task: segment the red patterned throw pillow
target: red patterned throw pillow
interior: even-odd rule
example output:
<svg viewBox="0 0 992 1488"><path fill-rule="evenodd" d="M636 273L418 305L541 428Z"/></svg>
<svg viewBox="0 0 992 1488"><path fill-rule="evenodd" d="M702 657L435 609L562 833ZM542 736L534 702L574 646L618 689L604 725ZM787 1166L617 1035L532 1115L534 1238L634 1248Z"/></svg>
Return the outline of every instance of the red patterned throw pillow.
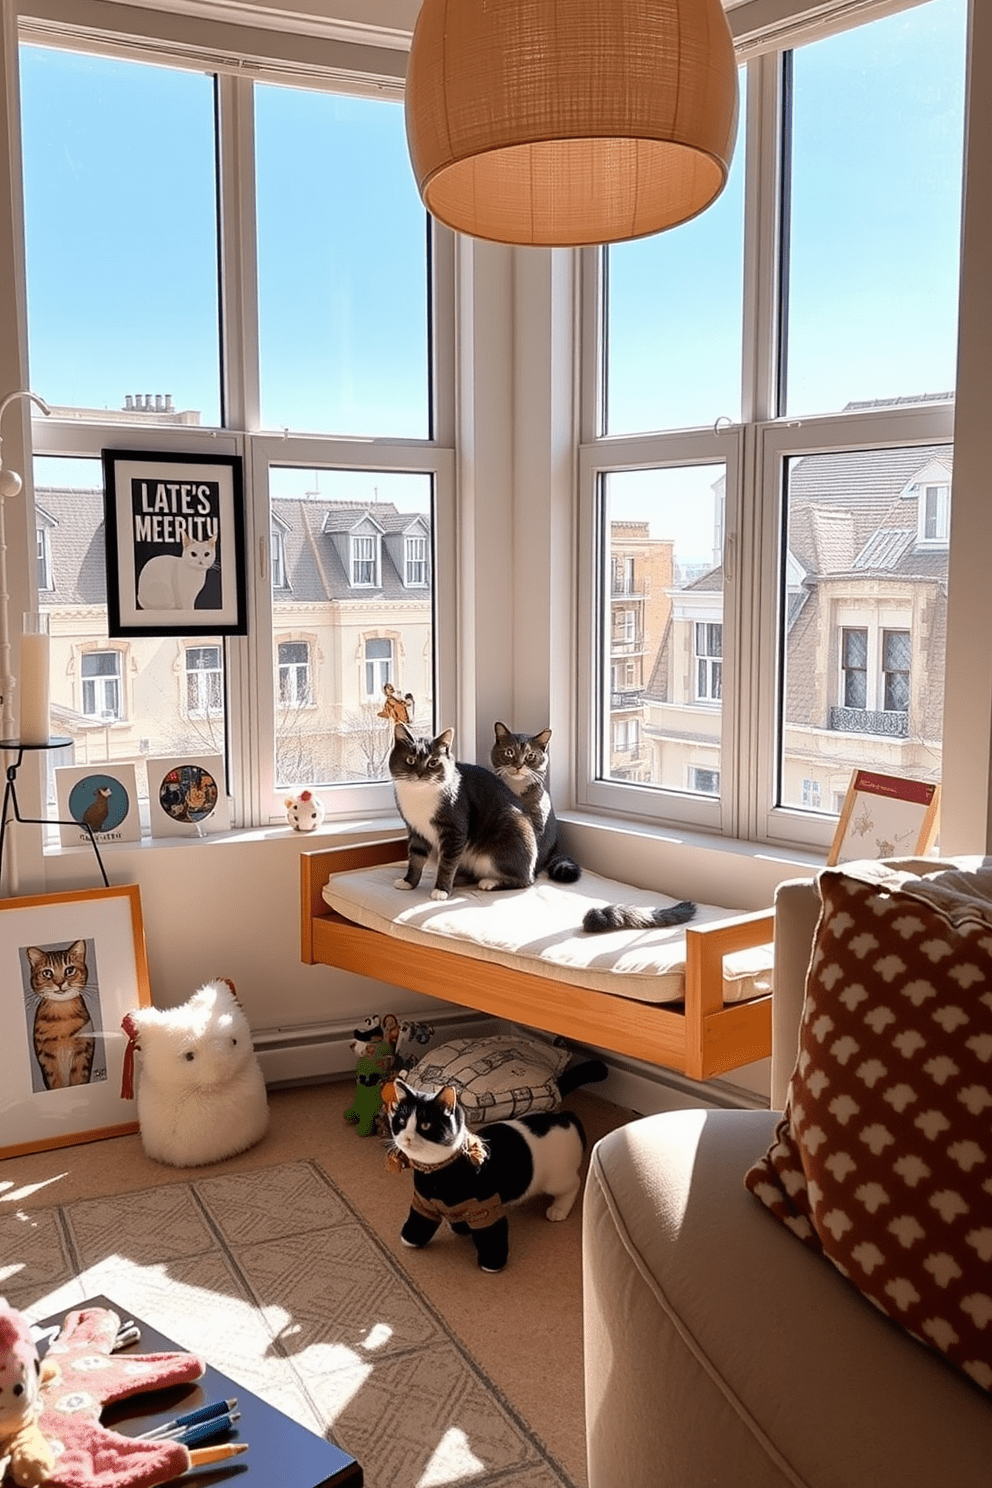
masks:
<svg viewBox="0 0 992 1488"><path fill-rule="evenodd" d="M774 1144L744 1179L748 1188L805 1243L828 1258L865 1296L920 1341L938 1351L986 1390L992 1391L992 871L935 873L922 878L872 862L820 873L821 914L808 976L798 1061Z"/></svg>

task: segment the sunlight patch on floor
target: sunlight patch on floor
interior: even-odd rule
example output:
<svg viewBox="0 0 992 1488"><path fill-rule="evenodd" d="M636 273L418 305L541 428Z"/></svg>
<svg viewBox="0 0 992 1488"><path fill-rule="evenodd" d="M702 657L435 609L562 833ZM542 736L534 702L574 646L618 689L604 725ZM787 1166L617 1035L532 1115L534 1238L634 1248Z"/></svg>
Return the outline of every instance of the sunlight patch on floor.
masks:
<svg viewBox="0 0 992 1488"><path fill-rule="evenodd" d="M29 1197L54 1183L68 1177L68 1173L60 1173L42 1181L25 1185L15 1188L12 1182L0 1182L0 1202L5 1203L16 1202Z"/></svg>
<svg viewBox="0 0 992 1488"><path fill-rule="evenodd" d="M446 1431L417 1483L415 1488L439 1488L468 1481L486 1471L485 1464L472 1452L465 1431L453 1427Z"/></svg>

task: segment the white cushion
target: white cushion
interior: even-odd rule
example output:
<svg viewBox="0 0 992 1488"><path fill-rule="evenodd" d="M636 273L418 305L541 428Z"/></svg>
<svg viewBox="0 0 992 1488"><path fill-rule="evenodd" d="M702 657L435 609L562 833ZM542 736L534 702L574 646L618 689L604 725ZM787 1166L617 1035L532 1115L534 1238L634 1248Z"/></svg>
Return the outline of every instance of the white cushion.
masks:
<svg viewBox="0 0 992 1488"><path fill-rule="evenodd" d="M428 887L410 891L394 887L404 865L397 864L332 875L322 894L329 906L351 921L402 939L412 939L563 982L651 1003L681 1001L685 993L685 926L588 934L580 928L587 909L613 902L651 908L670 906L679 900L650 890L638 889L585 871L577 884L562 885L543 879L522 890L484 891L472 886L457 888L447 900L431 900ZM772 947L768 945L734 953L724 959L724 1001L741 1001L771 991ZM699 903L692 925L724 920L732 911Z"/></svg>

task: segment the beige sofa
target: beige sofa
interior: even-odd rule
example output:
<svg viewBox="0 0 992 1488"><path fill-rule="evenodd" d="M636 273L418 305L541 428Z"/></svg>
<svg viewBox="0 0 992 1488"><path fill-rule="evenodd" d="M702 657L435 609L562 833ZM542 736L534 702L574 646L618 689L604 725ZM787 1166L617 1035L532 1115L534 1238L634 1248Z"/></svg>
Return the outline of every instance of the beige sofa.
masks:
<svg viewBox="0 0 992 1488"><path fill-rule="evenodd" d="M804 985L820 904L812 879L783 883L776 897L775 990L772 1111L685 1110L642 1119L610 1134L593 1149L584 1202L585 1355L589 1488L783 1488L969 1488L992 1480L992 1399L883 1316L826 1261L808 1250L744 1188L743 1174L768 1149L795 1060Z"/></svg>

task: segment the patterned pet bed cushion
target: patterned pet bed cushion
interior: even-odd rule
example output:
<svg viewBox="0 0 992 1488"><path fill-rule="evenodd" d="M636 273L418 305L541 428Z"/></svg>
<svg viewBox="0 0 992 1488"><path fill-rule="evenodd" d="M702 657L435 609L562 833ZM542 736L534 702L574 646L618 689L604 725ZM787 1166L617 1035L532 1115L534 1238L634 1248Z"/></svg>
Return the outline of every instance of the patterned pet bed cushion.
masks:
<svg viewBox="0 0 992 1488"><path fill-rule="evenodd" d="M807 983L799 1052L783 1117L770 1150L746 1175L746 1185L798 1238L831 1261L869 1300L917 1339L940 1353L986 1390L992 1390L992 870L975 873L941 872L921 878L872 862L820 873L822 907Z"/></svg>
<svg viewBox="0 0 992 1488"><path fill-rule="evenodd" d="M561 1099L556 1078L570 1061L571 1051L533 1038L515 1034L478 1038L453 1039L426 1052L405 1077L416 1088L437 1089L452 1085L457 1091L469 1126L513 1118L524 1114L557 1109Z"/></svg>
<svg viewBox="0 0 992 1488"><path fill-rule="evenodd" d="M543 879L523 890L488 892L472 887L458 888L447 901L432 900L427 889L401 890L394 887L400 864L334 874L322 892L329 906L354 923L403 939L412 939L563 982L650 1003L681 1001L685 986L685 939L683 926L638 931L627 930L590 935L580 928L587 909L612 902L654 907L676 904L673 898L584 872L577 884L562 885ZM724 961L724 1001L741 1001L771 991L772 948L764 946L728 955ZM727 919L728 910L700 904L692 925Z"/></svg>

